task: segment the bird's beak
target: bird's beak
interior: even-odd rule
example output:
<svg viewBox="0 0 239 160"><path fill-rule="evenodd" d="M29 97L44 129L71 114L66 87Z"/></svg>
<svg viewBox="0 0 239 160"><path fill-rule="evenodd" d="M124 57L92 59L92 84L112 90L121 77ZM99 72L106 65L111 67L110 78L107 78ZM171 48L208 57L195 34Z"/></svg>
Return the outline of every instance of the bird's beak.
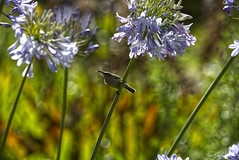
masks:
<svg viewBox="0 0 239 160"><path fill-rule="evenodd" d="M104 74L104 72L100 70L96 71L103 74Z"/></svg>

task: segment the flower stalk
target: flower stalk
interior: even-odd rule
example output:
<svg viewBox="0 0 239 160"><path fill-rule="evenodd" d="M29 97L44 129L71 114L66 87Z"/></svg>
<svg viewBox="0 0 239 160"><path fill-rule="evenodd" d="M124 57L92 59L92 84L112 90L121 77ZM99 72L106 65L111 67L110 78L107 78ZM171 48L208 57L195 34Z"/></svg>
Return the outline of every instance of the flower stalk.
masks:
<svg viewBox="0 0 239 160"><path fill-rule="evenodd" d="M17 96L15 100L14 105L10 114L10 117L9 117L7 125L3 138L0 149L0 159L2 159L3 152L5 145L8 135L12 121L16 110L19 99L22 92L23 87L28 73L30 69L32 64L32 59L30 63L31 64L29 64L24 76L19 90Z"/></svg>
<svg viewBox="0 0 239 160"><path fill-rule="evenodd" d="M101 141L105 132L106 128L107 127L113 112L116 105L120 96L122 90L124 86L124 82L125 83L130 70L132 68L135 58L133 57L130 61L127 67L123 77L122 82L119 88L116 92L116 94L109 111L106 118L104 122L100 133L95 146L91 156L90 160L94 160L97 152L99 148Z"/></svg>
<svg viewBox="0 0 239 160"><path fill-rule="evenodd" d="M218 83L224 74L235 58L236 57L230 57L230 58L225 65L222 70L217 77L212 83L207 90L201 99L196 107L193 112L188 119L186 123L180 132L170 149L168 153L168 156L171 156L176 148L181 139L187 130L189 126L190 126L198 112L201 108L203 104L212 91Z"/></svg>
<svg viewBox="0 0 239 160"><path fill-rule="evenodd" d="M67 98L67 88L68 74L68 70L69 69L65 68L64 75L64 80L63 84L64 82L63 95L63 100L62 115L60 130L60 136L58 145L58 149L57 156L56 160L60 160L61 149L62 145L62 141L64 128L64 124L66 112Z"/></svg>

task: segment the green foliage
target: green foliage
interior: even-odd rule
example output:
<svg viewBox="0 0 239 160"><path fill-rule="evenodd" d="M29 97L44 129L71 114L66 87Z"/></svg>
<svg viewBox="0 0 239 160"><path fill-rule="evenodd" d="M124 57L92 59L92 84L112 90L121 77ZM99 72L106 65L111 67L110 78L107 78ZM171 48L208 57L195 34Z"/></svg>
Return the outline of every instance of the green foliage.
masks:
<svg viewBox="0 0 239 160"><path fill-rule="evenodd" d="M238 39L238 30L235 25L220 8L222 6L213 6L220 10L213 15L201 15L209 17L200 23L196 21L203 17L193 17L197 25L193 25L192 34L197 37L196 46L187 49L185 55L174 60L167 59L164 61L152 60L148 57L141 57L136 60L127 80L128 84L138 90L133 94L123 91L106 132L96 158L106 160L112 159L121 160L139 160L154 159L158 153L163 154L168 150L184 124L205 91L218 74L229 57L231 50L227 49L228 44L232 43L234 39ZM111 71L122 76L129 60L127 45L123 42L119 44L109 40L118 26L114 15L115 11L100 12L95 9L95 23L99 24L100 30L97 36L100 46L98 51L85 59L76 58L69 72L67 112L63 140L62 159L77 159L82 160L89 159L104 120L113 99L115 91L104 84L102 76L95 71L99 69ZM34 78L27 80L23 90L4 151L4 155L7 160L25 159L23 160L54 159L56 154L59 136L62 104L63 69L59 69L58 74L50 71L45 61L35 62L34 67ZM238 72L239 68L238 57L234 62L203 106L199 113L177 148L176 152L184 158L189 157L194 160L209 159L220 159L230 145L238 141L239 131L239 108L238 104L239 90L239 76ZM0 99L0 138L2 138L10 112L22 79L21 74L25 66L17 67L15 62L8 57L7 49L14 41L14 34L8 29L0 28L0 43L0 86L1 90ZM124 5L113 1L112 6ZM97 5L104 5L98 1L93 1ZM188 3L183 0L183 4Z"/></svg>

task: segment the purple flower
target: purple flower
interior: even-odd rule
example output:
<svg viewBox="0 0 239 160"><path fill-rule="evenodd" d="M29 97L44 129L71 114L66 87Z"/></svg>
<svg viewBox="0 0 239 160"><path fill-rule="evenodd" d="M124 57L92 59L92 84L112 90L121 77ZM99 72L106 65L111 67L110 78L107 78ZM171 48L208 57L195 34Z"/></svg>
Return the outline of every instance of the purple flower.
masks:
<svg viewBox="0 0 239 160"><path fill-rule="evenodd" d="M57 42L53 45L50 43L46 43L36 40L35 40L33 36L28 37L24 32L15 43L11 46L8 49L9 54L13 60L17 60L17 66L19 66L25 63L29 65L34 56L39 60L45 58L49 67L52 71L57 72L57 68L56 65L59 65L60 62L64 68L65 67L69 68L75 54L77 53L78 49L76 46L76 43L69 42ZM28 77L30 78L34 75L33 74L32 68L28 73ZM23 71L23 75L24 77L24 73Z"/></svg>
<svg viewBox="0 0 239 160"><path fill-rule="evenodd" d="M18 23L14 23L12 26L12 28L15 32L15 38L19 37L23 34L24 30L23 26L22 28L21 25Z"/></svg>
<svg viewBox="0 0 239 160"><path fill-rule="evenodd" d="M36 17L36 11L34 10L31 12L26 11L26 20L24 23L20 23L19 24L17 20L12 26L15 32L15 38L17 38L16 42L8 48L9 54L13 60L17 60L17 66L24 64L28 66L34 57L39 60L45 59L49 67L52 71L57 72L57 65L61 64L65 69L65 67L70 68L70 63L72 63L74 55L78 52L78 47L76 46L76 42L72 42L69 37L65 37L60 34L62 31L62 25L56 25L53 15L52 11L45 11L40 19ZM27 75L30 79L33 75L33 64L31 64L30 69ZM23 75L25 74L26 70L25 68Z"/></svg>
<svg viewBox="0 0 239 160"><path fill-rule="evenodd" d="M231 11L234 6L232 5L227 5L229 6L224 6L223 9L226 13L227 12L228 15L231 16Z"/></svg>
<svg viewBox="0 0 239 160"><path fill-rule="evenodd" d="M11 24L2 22L0 22L0 26L4 27L5 28L10 28L11 26Z"/></svg>
<svg viewBox="0 0 239 160"><path fill-rule="evenodd" d="M32 37L27 37L25 33L24 32L15 43L11 46L8 49L9 54L13 60L17 60L17 66L19 66L24 63L25 63L28 65L29 65L33 58L33 56L35 56L39 59L40 59L45 56L47 56L47 53L43 50L44 46L44 45L40 43L40 44ZM28 76L29 78L33 76L33 74L32 69L28 72ZM56 71L54 67L50 67L50 68L55 70ZM26 72L23 72L23 77L25 73Z"/></svg>
<svg viewBox="0 0 239 160"><path fill-rule="evenodd" d="M180 2L176 5L175 4L176 8L170 3L168 1L164 2L154 3L154 1L149 5L147 1L142 1L130 0L132 1L127 0L128 7L131 12L127 17L127 18L119 16L116 12L116 16L123 25L117 28L118 33L114 33L116 34L111 38L119 42L125 37L129 38L128 39L128 43L130 46L130 52L129 56L130 58L139 56L148 53L150 57L154 58L155 56L162 60L168 56L172 58L177 57L177 54L182 55L184 54L185 49L195 44L196 38L189 34L189 29L191 25L184 25L180 22L186 19L191 18L191 16L181 13L177 10L181 9ZM172 16L176 14L178 16Z"/></svg>
<svg viewBox="0 0 239 160"><path fill-rule="evenodd" d="M230 147L229 148L229 153L224 156L224 158L232 160L239 160L239 142L236 146L235 144Z"/></svg>
<svg viewBox="0 0 239 160"><path fill-rule="evenodd" d="M232 5L238 0L224 0L224 2L222 3Z"/></svg>
<svg viewBox="0 0 239 160"><path fill-rule="evenodd" d="M57 66L61 65L65 68L70 68L73 61L74 57L77 53L83 53L87 55L91 53L100 46L96 44L93 44L92 39L98 30L97 27L92 30L88 27L90 22L91 16L87 16L84 21L80 16L79 9L77 9L69 14L70 13L64 14L64 9L61 9L60 16L61 18L57 20L57 15L50 10L43 11L42 16L38 18L35 8L32 12L26 9L25 13L13 18L12 28L15 32L16 42L8 48L9 54L13 60L17 60L17 66L24 64L28 66L34 57L39 60L45 59L48 65L48 66L52 71L57 72ZM33 76L33 64L31 64L30 69L27 75L29 78ZM24 69L23 75L26 73L27 69Z"/></svg>
<svg viewBox="0 0 239 160"><path fill-rule="evenodd" d="M228 47L231 49L234 49L231 54L232 57L235 57L239 52L239 41L238 40L234 40L234 44L230 44Z"/></svg>
<svg viewBox="0 0 239 160"><path fill-rule="evenodd" d="M58 61L59 61L61 65L65 68L69 68L72 66L70 65L73 61L74 56L76 55L78 51L78 47L76 46L76 42L72 42L69 40L62 39L61 41L56 41L51 43L51 52L49 51L51 54L55 59L55 63L58 65L59 65ZM48 45L50 44L45 44ZM50 46L49 47L50 49Z"/></svg>
<svg viewBox="0 0 239 160"><path fill-rule="evenodd" d="M20 12L22 14L26 14L25 9L26 9L31 12L32 12L35 7L36 9L37 3L38 2L32 2L32 0L7 0L5 1L8 7L10 4L9 2L12 2L15 6L11 12L16 11Z"/></svg>
<svg viewBox="0 0 239 160"><path fill-rule="evenodd" d="M136 27L137 25L136 30L139 34L142 30L144 32L146 28L146 26L149 26L150 21L148 17L146 17L146 11L144 12L142 12L140 16L141 17L136 17L136 18L133 22L133 23Z"/></svg>
<svg viewBox="0 0 239 160"><path fill-rule="evenodd" d="M37 6L37 2L32 2L32 0L5 0L6 5L11 7L13 9L7 14L4 15L12 22L12 25L15 25L15 23L21 23L21 24L25 22L25 19L26 11L28 12L32 12L36 7ZM10 4L11 1L11 6ZM15 16L16 15L18 16Z"/></svg>
<svg viewBox="0 0 239 160"><path fill-rule="evenodd" d="M94 51L99 48L99 45L98 44L94 44L91 42L85 52L86 54L90 54Z"/></svg>
<svg viewBox="0 0 239 160"><path fill-rule="evenodd" d="M128 7L129 11L133 11L137 9L136 8L134 0L130 0L130 3L129 0L126 0L126 2L128 5Z"/></svg>
<svg viewBox="0 0 239 160"><path fill-rule="evenodd" d="M67 7L63 8L63 7L59 10L56 6L54 12L56 20L58 24L64 23L65 25L64 29L65 33L64 36L66 37L70 37L71 42L76 42L76 46L78 47L78 53L84 55L88 55L97 49L98 49L99 45L97 44L93 44L92 39L98 31L98 26L93 29L89 28L90 23L92 18L92 14L86 15L81 15L80 12L79 8L76 8L73 12L71 8Z"/></svg>
<svg viewBox="0 0 239 160"><path fill-rule="evenodd" d="M182 158L181 157L177 157L177 156L178 155L174 154L169 158L166 153L162 155L162 156L158 154L157 159L158 160L182 160ZM188 156L185 160L189 160Z"/></svg>
<svg viewBox="0 0 239 160"><path fill-rule="evenodd" d="M226 11L229 16L231 16L231 10L235 7L234 4L237 0L224 0L224 2L223 3L227 5L225 6L224 6L223 10ZM237 7L236 6L236 8L237 8Z"/></svg>

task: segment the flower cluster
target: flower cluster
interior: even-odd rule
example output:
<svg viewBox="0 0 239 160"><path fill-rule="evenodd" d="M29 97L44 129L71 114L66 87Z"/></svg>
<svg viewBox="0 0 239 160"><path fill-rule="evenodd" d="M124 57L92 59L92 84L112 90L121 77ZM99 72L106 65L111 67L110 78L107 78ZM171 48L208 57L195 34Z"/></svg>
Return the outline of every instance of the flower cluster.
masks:
<svg viewBox="0 0 239 160"><path fill-rule="evenodd" d="M98 49L99 45L97 44L93 44L93 42L91 42L92 39L98 31L98 27L96 27L91 31L90 27L90 23L92 18L92 14L86 15L84 16L86 17L81 16L79 7L78 9L77 7L72 13L71 8L59 8L55 7L54 13L55 19L58 24L64 24L64 29L63 27L64 32L62 34L63 36L70 37L71 41L73 41L77 43L78 51L83 57L85 53L86 54L89 54Z"/></svg>
<svg viewBox="0 0 239 160"><path fill-rule="evenodd" d="M170 158L165 154L162 155L162 156L158 154L157 159L158 160L182 160L182 158L181 157L177 157L176 153L175 155L174 153ZM188 156L185 160L189 160Z"/></svg>
<svg viewBox="0 0 239 160"><path fill-rule="evenodd" d="M224 2L223 3L227 6L224 6L223 10L227 12L228 15L231 16L231 10L234 8L238 9L239 7L234 5L236 4L234 3L238 0L224 0Z"/></svg>
<svg viewBox="0 0 239 160"><path fill-rule="evenodd" d="M29 10L27 11L32 12L35 7L36 9L36 7L38 3L36 2L32 2L32 0L5 0L6 5L12 8L10 12L7 14L5 14L8 19L10 19L12 24L16 24L15 23L24 21L25 16L26 14L26 10ZM3 22L0 22L0 26L7 28L11 27L11 24ZM16 15L18 16L13 16Z"/></svg>
<svg viewBox="0 0 239 160"><path fill-rule="evenodd" d="M17 60L17 65L19 66L24 63L28 64L27 65L31 64L29 72L27 74L28 78L33 76L33 66L31 62L35 56L39 60L44 58L48 65L51 70L56 72L57 68L56 66L61 64L65 68L70 68L74 56L78 53L83 53L88 54L98 48L98 46L91 43L92 38L96 33L98 29L96 27L93 32L89 27L90 18L84 21L81 18L80 14L79 9L69 13L68 14L64 12L64 8L62 8L60 14L55 8L55 11L49 10L45 10L39 18L36 9L36 4L31 5L27 4L30 0L21 1L17 1L16 0L16 5L14 0L10 1L15 4L19 9L15 9L21 13L21 15L15 17L10 14L6 16L11 20L12 24L12 28L15 32L15 37L17 40L13 45L8 48L9 54L13 60ZM24 75L28 67L27 66L22 75ZM10 2L6 2L7 4ZM61 17L59 21L59 17Z"/></svg>
<svg viewBox="0 0 239 160"><path fill-rule="evenodd" d="M224 158L232 160L239 160L239 142L236 146L235 144L230 147L229 148L229 153L224 156Z"/></svg>
<svg viewBox="0 0 239 160"><path fill-rule="evenodd" d="M119 42L126 36L128 39L128 44L132 46L130 46L130 58L139 56L148 53L152 58L156 56L162 61L167 55L173 58L177 56L177 54L182 55L184 54L185 49L194 44L196 38L189 34L189 29L191 25L184 25L181 21L192 18L190 15L184 14L179 11L182 8L180 0L176 5L173 0L167 0L163 1L153 0L148 1L140 0L132 0L127 2L128 4L128 8L131 13L125 18L120 16L116 12L116 16L120 22L125 24L117 28L118 33L115 33L112 39L113 39Z"/></svg>

